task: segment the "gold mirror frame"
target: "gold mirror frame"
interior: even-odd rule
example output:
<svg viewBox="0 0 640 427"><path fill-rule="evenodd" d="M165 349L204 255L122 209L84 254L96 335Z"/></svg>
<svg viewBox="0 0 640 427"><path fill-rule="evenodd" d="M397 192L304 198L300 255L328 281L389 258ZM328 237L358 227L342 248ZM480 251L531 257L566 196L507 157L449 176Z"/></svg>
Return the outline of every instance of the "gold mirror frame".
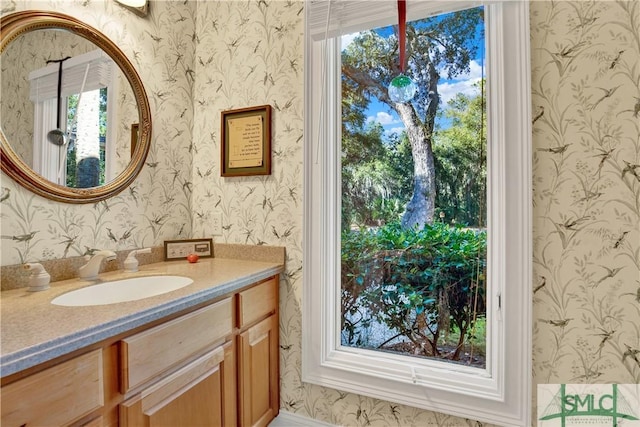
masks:
<svg viewBox="0 0 640 427"><path fill-rule="evenodd" d="M44 178L29 167L14 151L7 140L4 132L0 132L0 162L1 170L25 188L50 200L75 204L92 203L114 196L129 186L141 171L149 151L151 138L151 118L150 107L142 81L132 64L116 44L99 31L76 18L61 13L46 11L23 11L10 14L0 18L0 54L18 36L26 32L42 29L65 29L90 41L107 53L119 67L131 85L139 112L139 134L138 141L129 164L116 178L102 186L89 188L70 188L56 184Z"/></svg>

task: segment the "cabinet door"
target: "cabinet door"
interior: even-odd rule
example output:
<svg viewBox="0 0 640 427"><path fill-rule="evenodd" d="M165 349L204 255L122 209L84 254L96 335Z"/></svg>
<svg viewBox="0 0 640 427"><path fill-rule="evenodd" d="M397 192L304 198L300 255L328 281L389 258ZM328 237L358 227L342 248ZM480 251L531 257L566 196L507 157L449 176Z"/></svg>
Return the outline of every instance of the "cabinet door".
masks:
<svg viewBox="0 0 640 427"><path fill-rule="evenodd" d="M1 390L1 419L0 424L5 427L30 426L56 426L67 425L77 421L102 408L104 404L103 362L102 351L98 349L59 364L5 386Z"/></svg>
<svg viewBox="0 0 640 427"><path fill-rule="evenodd" d="M272 315L239 335L239 353L240 423L241 427L256 426L267 426L270 421L277 416L279 408L279 398L278 319L278 315Z"/></svg>
<svg viewBox="0 0 640 427"><path fill-rule="evenodd" d="M120 405L120 427L137 426L153 427L198 426L206 427L213 426L236 426L236 400L235 357L232 341L209 352Z"/></svg>

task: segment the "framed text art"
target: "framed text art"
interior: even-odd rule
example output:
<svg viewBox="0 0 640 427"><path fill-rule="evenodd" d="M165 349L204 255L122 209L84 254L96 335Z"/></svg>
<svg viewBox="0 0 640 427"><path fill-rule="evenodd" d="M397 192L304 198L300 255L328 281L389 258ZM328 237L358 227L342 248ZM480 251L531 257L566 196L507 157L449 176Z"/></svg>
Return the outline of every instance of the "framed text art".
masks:
<svg viewBox="0 0 640 427"><path fill-rule="evenodd" d="M266 105L254 107L223 111L221 115L222 130L221 161L221 176L225 177L263 175L271 175L271 105Z"/></svg>

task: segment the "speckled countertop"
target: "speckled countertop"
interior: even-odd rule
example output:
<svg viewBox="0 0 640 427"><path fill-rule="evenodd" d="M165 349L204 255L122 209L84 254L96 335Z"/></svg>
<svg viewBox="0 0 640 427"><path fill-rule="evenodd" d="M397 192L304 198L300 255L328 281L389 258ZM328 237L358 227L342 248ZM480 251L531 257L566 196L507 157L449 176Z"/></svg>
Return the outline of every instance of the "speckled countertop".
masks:
<svg viewBox="0 0 640 427"><path fill-rule="evenodd" d="M1 347L0 366L0 376L4 377L119 334L232 292L247 285L282 272L284 266L280 263L222 258L207 258L193 264L182 261L161 262L142 266L137 273L126 273L121 270L100 274L100 282L75 279L51 283L51 289L39 292L29 292L24 288L0 292ZM75 289L106 281L149 275L174 275L190 277L195 281L186 287L160 295L139 300L114 304L82 307L64 307L51 304L51 300L60 295Z"/></svg>

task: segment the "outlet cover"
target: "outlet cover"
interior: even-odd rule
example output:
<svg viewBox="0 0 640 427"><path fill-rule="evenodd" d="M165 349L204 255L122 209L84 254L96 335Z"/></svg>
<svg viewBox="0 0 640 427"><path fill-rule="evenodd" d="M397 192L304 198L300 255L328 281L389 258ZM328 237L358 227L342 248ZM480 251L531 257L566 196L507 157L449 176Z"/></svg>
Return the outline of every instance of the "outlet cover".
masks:
<svg viewBox="0 0 640 427"><path fill-rule="evenodd" d="M192 254L196 254L201 258L213 257L213 253L212 238L206 239L198 239L176 240L172 240L164 241L165 257L165 261L173 260L186 259L187 255Z"/></svg>
<svg viewBox="0 0 640 427"><path fill-rule="evenodd" d="M217 213L213 213L211 221L211 234L214 235L222 235L222 214L223 213L219 212Z"/></svg>

